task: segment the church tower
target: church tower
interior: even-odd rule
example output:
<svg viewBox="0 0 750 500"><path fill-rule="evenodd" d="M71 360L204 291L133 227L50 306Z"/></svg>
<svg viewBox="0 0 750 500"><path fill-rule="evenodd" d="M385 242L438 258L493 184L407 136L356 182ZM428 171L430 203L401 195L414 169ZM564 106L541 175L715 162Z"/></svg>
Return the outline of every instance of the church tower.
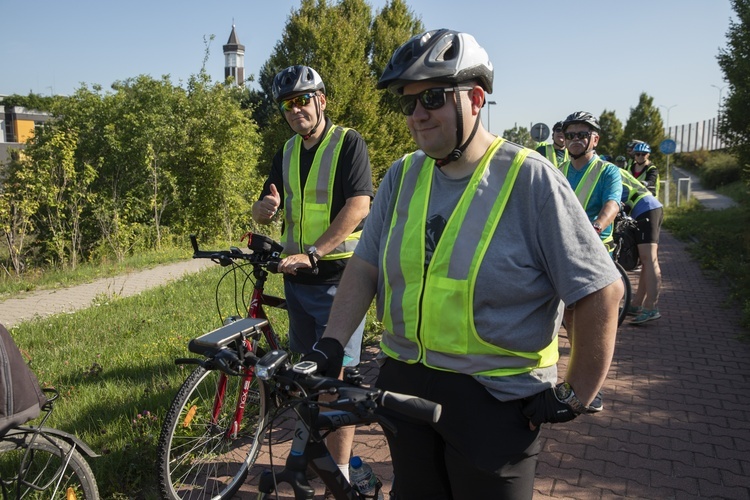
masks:
<svg viewBox="0 0 750 500"><path fill-rule="evenodd" d="M233 76L233 81L232 86L244 86L245 77L244 76L244 55L245 49L244 45L240 44L236 34L234 23L227 44L223 45L223 50L225 57L225 80Z"/></svg>

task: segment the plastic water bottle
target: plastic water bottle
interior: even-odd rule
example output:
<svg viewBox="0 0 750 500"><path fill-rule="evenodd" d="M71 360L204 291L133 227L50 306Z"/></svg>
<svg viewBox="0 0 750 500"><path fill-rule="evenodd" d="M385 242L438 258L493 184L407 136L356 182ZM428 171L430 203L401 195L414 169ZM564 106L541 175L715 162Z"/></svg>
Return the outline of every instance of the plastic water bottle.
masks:
<svg viewBox="0 0 750 500"><path fill-rule="evenodd" d="M383 494L380 488L381 484L379 480L373 472L371 467L358 456L355 456L350 459L350 482L355 489L362 495L368 498L377 498L377 500L383 500Z"/></svg>

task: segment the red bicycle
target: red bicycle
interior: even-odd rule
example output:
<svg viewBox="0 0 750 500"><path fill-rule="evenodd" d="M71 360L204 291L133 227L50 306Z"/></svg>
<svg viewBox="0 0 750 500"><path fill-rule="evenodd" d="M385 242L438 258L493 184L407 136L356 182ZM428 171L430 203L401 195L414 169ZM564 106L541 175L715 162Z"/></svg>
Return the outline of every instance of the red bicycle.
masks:
<svg viewBox="0 0 750 500"><path fill-rule="evenodd" d="M256 459L266 433L268 415L275 401L268 386L258 382L252 366L231 366L231 360L263 356L266 351L280 349L280 341L266 314L265 307L287 309L284 298L268 295L264 291L269 273L276 273L282 246L266 236L248 233L248 254L236 247L219 251L200 251L195 236L191 235L193 258L207 258L229 269L221 277L216 289L216 305L225 325L192 341L189 350L194 351L195 343L214 338L227 338L232 340L209 353L206 360L178 359L177 364L198 364L179 389L164 420L157 448L160 493L164 499L179 499L230 498L242 485ZM220 302L220 289L225 279L232 280L235 314L223 320ZM247 311L245 319L238 313ZM246 289L252 283L252 292Z"/></svg>

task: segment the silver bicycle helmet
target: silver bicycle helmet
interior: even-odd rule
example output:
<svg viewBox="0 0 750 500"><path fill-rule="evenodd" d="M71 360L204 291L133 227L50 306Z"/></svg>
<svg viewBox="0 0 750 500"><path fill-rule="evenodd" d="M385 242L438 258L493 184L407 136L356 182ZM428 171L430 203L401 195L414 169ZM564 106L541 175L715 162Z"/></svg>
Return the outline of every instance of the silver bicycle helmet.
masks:
<svg viewBox="0 0 750 500"><path fill-rule="evenodd" d="M601 132L601 128L598 120L595 116L588 112L583 111L579 111L571 114L564 120L563 125L563 132L572 124L577 123L582 123L588 125L597 132Z"/></svg>
<svg viewBox="0 0 750 500"><path fill-rule="evenodd" d="M396 94L401 94L403 88L407 83L427 80L431 80L455 84L476 79L487 93L492 93L494 70L487 53L470 34L447 29L439 29L425 32L410 39L395 51L377 84L378 89L387 89Z"/></svg>
<svg viewBox="0 0 750 500"><path fill-rule="evenodd" d="M278 103L282 100L292 95L307 92L321 91L325 94L325 86L321 77L313 68L302 65L295 65L287 68L277 73L273 80L272 89L273 100Z"/></svg>

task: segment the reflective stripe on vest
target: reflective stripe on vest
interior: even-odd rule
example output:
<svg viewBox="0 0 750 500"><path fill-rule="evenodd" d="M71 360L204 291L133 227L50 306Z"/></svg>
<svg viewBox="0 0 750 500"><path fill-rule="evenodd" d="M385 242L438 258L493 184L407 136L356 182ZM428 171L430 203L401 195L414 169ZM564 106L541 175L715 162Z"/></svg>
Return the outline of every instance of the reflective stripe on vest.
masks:
<svg viewBox="0 0 750 500"><path fill-rule="evenodd" d="M633 174L635 173L631 170L630 172L636 180L638 180L642 185L646 178L649 171L657 168L655 165L651 164L646 168L645 167L637 177ZM658 197L659 190L660 186L658 180L657 181L655 187L654 185L655 191L654 195ZM633 168L634 170L635 166L634 164Z"/></svg>
<svg viewBox="0 0 750 500"><path fill-rule="evenodd" d="M285 196L284 203L284 229L281 239L284 248L283 255L290 255L305 252L330 227L333 190L339 155L344 141L344 136L349 129L332 125L318 147L306 181L303 194L300 177L300 153L303 139L298 134L288 140L284 146L282 164ZM333 260L351 257L358 241L361 231L356 231L349 236L331 252L324 256L321 260Z"/></svg>
<svg viewBox="0 0 750 500"><path fill-rule="evenodd" d="M602 161L598 156L587 170L575 189L575 194L585 211L586 210L600 178L605 169L607 162ZM610 234L602 238L602 241L611 253L612 249L613 240L613 230ZM570 167L570 161L564 163L561 169L566 178Z"/></svg>
<svg viewBox="0 0 750 500"><path fill-rule="evenodd" d="M505 376L526 373L536 368L551 366L558 360L557 336L539 352L522 352L509 350L488 339L494 332L477 332L474 318L473 306L477 275L507 203L522 164L531 150L523 148L515 156L499 137L489 149L475 171L447 222L430 262L425 271L425 251L426 221L435 162L420 151L405 157L382 263L385 295L383 303L383 320L386 331L381 342L382 350L390 356L408 363L420 362L433 368L474 375Z"/></svg>
<svg viewBox="0 0 750 500"><path fill-rule="evenodd" d="M631 209L642 199L647 196L651 195L651 192L629 172L622 169L619 170L622 178L622 182L624 189L628 189L628 194L626 204Z"/></svg>
<svg viewBox="0 0 750 500"><path fill-rule="evenodd" d="M557 156L556 151L553 144L545 143L545 156L555 167L560 168L562 164L558 164ZM568 149L564 149L563 163L569 161L569 154L567 150Z"/></svg>

